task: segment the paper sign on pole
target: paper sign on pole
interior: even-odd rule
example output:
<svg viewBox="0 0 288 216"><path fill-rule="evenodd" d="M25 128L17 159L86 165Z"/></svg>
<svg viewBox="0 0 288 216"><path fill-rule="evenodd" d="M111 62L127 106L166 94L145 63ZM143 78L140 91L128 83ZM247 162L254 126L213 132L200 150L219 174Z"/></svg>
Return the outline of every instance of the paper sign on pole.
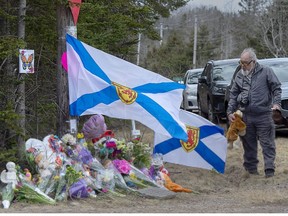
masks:
<svg viewBox="0 0 288 216"><path fill-rule="evenodd" d="M19 73L34 73L34 50L19 49Z"/></svg>

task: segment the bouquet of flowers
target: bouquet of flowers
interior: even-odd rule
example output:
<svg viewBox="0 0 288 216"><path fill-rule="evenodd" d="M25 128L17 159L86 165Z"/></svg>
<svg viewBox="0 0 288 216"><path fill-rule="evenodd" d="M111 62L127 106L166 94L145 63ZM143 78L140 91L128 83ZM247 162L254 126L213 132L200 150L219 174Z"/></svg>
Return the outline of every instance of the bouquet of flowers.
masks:
<svg viewBox="0 0 288 216"><path fill-rule="evenodd" d="M122 174L124 180L128 187L131 187L135 189L144 188L152 186L154 187L158 187L159 186L150 179L141 171L134 166L130 164L125 160L115 160L114 159L113 164L118 171Z"/></svg>
<svg viewBox="0 0 288 216"><path fill-rule="evenodd" d="M98 155L99 153L99 158L103 160L106 159L114 159L117 155L117 150L116 139L113 138L113 139L106 140L108 139L103 140L103 142L97 143L99 150Z"/></svg>
<svg viewBox="0 0 288 216"><path fill-rule="evenodd" d="M62 170L59 175L59 178L58 183L56 189L55 196L55 200L58 201L62 201L67 199L66 187L66 183L65 174Z"/></svg>
<svg viewBox="0 0 288 216"><path fill-rule="evenodd" d="M72 184L78 181L79 181L80 178L83 178L82 172L77 172L72 166L68 166L66 169L65 179L67 183L66 186L68 190Z"/></svg>
<svg viewBox="0 0 288 216"><path fill-rule="evenodd" d="M104 192L113 191L115 186L114 175L114 174L113 170L109 169L103 169L105 170L100 170L97 176L97 181L101 183L101 188L103 193Z"/></svg>
<svg viewBox="0 0 288 216"><path fill-rule="evenodd" d="M30 169L33 174L37 173L37 166L35 162L35 155L37 154L37 150L34 148L32 147L28 149L25 152L25 154L26 160L28 164Z"/></svg>
<svg viewBox="0 0 288 216"><path fill-rule="evenodd" d="M126 144L127 148L125 150L125 154L123 154L123 158L130 162L131 163L136 167L140 169L146 167L150 167L151 161L152 148L148 145L150 144L140 142L138 139L134 139Z"/></svg>
<svg viewBox="0 0 288 216"><path fill-rule="evenodd" d="M87 198L89 195L87 185L84 179L83 178L78 181L72 184L70 188L69 187L69 192L70 198Z"/></svg>
<svg viewBox="0 0 288 216"><path fill-rule="evenodd" d="M126 160L122 160L116 159L117 160L113 160L113 163L114 165L120 173L125 174L129 174L130 170L131 170L131 166L130 165Z"/></svg>
<svg viewBox="0 0 288 216"><path fill-rule="evenodd" d="M52 205L56 204L56 201L47 195L38 188L33 185L23 182L22 185L21 184L17 190L16 188L16 199L19 200L26 200L37 203L51 204Z"/></svg>
<svg viewBox="0 0 288 216"><path fill-rule="evenodd" d="M114 163L111 163L109 167L110 170L111 168L114 172L115 189L116 190L119 192L123 192L123 190L126 192L137 193L137 191L130 187L128 187L122 175L119 171L118 168L115 167Z"/></svg>

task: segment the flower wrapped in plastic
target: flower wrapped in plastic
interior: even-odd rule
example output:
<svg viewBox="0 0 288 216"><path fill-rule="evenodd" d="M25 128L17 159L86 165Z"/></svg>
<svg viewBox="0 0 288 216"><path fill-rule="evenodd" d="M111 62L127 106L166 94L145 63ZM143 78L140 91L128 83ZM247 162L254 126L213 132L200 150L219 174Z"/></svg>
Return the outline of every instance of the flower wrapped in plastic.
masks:
<svg viewBox="0 0 288 216"><path fill-rule="evenodd" d="M69 189L72 184L78 181L82 178L83 178L82 172L80 171L77 172L72 166L67 166L66 170L65 177L67 184L67 189Z"/></svg>
<svg viewBox="0 0 288 216"><path fill-rule="evenodd" d="M56 186L55 183L56 183L54 178L57 174L57 170L53 170L55 171L51 171L48 175L40 176L37 181L36 184L39 189L46 194L50 194L48 193L53 192Z"/></svg>
<svg viewBox="0 0 288 216"><path fill-rule="evenodd" d="M105 139L101 141L103 142L98 142L95 144L98 149L98 157L103 160L108 159L113 159L117 158L120 152L117 148L116 141L117 143L117 140L113 138L109 139Z"/></svg>
<svg viewBox="0 0 288 216"><path fill-rule="evenodd" d="M70 198L85 198L89 197L89 194L87 185L84 179L83 178L79 180L71 185L69 189L69 194Z"/></svg>
<svg viewBox="0 0 288 216"><path fill-rule="evenodd" d="M49 136L47 142L48 140L48 145L50 149L54 152L59 153L64 150L63 149L63 148L61 144L62 143L60 139L59 140L58 136L54 135L50 135L52 136Z"/></svg>
<svg viewBox="0 0 288 216"><path fill-rule="evenodd" d="M87 148L83 147L82 147L78 155L78 160L82 161L82 163L86 164L90 164L93 160L93 158L91 153Z"/></svg>
<svg viewBox="0 0 288 216"><path fill-rule="evenodd" d="M37 154L37 150L35 148L31 147L25 151L25 154L26 160L29 166L32 173L36 173L37 171L37 164L35 162L35 158Z"/></svg>
<svg viewBox="0 0 288 216"><path fill-rule="evenodd" d="M60 170L59 178L55 193L55 199L56 201L60 201L67 200L68 194L66 191L66 187L65 170L67 169L63 168L62 168L61 172Z"/></svg>
<svg viewBox="0 0 288 216"><path fill-rule="evenodd" d="M129 174L131 170L131 166L130 165L126 160L122 160L116 159L117 160L113 160L113 162L112 162L119 172L123 174Z"/></svg>
<svg viewBox="0 0 288 216"><path fill-rule="evenodd" d="M150 167L151 161L152 148L150 147L148 143L143 143L137 140L133 140L132 143L134 144L133 147L133 152L132 154L134 159L132 163L133 163L134 166L140 169L146 167Z"/></svg>
<svg viewBox="0 0 288 216"><path fill-rule="evenodd" d="M152 149L149 145L150 144L140 142L138 139L135 139L131 141L126 143L122 140L123 141L117 141L117 149L121 150L121 155L120 153L121 158L126 160L130 163L134 165L136 167L140 169L145 168L149 168L151 163L151 159Z"/></svg>
<svg viewBox="0 0 288 216"><path fill-rule="evenodd" d="M159 185L145 174L140 170L134 166L132 164L131 166L131 170L129 174L129 178L132 179L133 182L140 182L140 183L145 185L147 187L151 186L154 187L159 187Z"/></svg>
<svg viewBox="0 0 288 216"><path fill-rule="evenodd" d="M24 200L29 201L35 203L51 204L52 205L56 204L56 201L47 195L38 188L31 184L24 182L22 182L22 185L18 185L19 187L17 188L15 193L17 201L18 200Z"/></svg>
<svg viewBox="0 0 288 216"><path fill-rule="evenodd" d="M5 187L2 188L2 203L4 208L7 209L9 208L11 203L14 198L14 189L12 183L8 183Z"/></svg>
<svg viewBox="0 0 288 216"><path fill-rule="evenodd" d="M128 187L122 175L119 171L115 166L113 163L111 163L106 167L109 169L113 170L114 176L115 186L115 190L117 190L119 192L132 193L136 193L137 191L130 187Z"/></svg>
<svg viewBox="0 0 288 216"><path fill-rule="evenodd" d="M49 195L55 192L57 188L57 186L59 182L60 177L58 175L55 175L50 179L49 183L46 188L45 193L45 194Z"/></svg>
<svg viewBox="0 0 288 216"><path fill-rule="evenodd" d="M114 171L110 169L103 169L105 170L100 170L97 176L97 181L101 184L101 188L102 192L114 191L115 186L114 175Z"/></svg>
<svg viewBox="0 0 288 216"><path fill-rule="evenodd" d="M125 160L115 160L114 159L113 164L118 171L122 174L123 178L124 179L127 186L134 189L135 190L152 186L154 187L158 187L158 185L145 174L134 166L130 164Z"/></svg>
<svg viewBox="0 0 288 216"><path fill-rule="evenodd" d="M71 134L67 133L69 134L65 134L61 139L62 142L67 145L76 145L77 142L75 137Z"/></svg>

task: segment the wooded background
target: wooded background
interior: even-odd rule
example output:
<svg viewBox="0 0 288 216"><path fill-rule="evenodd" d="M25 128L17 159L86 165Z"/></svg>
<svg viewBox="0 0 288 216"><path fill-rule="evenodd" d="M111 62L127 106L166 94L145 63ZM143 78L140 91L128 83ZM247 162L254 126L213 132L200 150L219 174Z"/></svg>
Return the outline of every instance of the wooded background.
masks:
<svg viewBox="0 0 288 216"><path fill-rule="evenodd" d="M78 39L94 47L153 71L171 79L183 76L187 69L203 67L208 60L216 59L238 58L242 50L247 47L252 47L256 49L258 58L279 57L287 56L288 42L288 1L282 0L240 0L240 12L221 12L215 7L206 7L194 8L185 6L188 1L184 0L164 0L160 1L150 0L82 0L77 27L77 35ZM0 138L0 167L10 160L17 162L22 160L24 143L30 137L41 139L51 133L60 137L68 132L69 126L67 75L61 66L60 60L65 42L64 34L68 25L73 25L68 0L0 0ZM19 49L32 49L35 53L35 74L19 74L18 61ZM78 118L80 131L85 117ZM197 28L197 45L194 49L195 37L195 24ZM193 55L197 58L193 66Z"/></svg>

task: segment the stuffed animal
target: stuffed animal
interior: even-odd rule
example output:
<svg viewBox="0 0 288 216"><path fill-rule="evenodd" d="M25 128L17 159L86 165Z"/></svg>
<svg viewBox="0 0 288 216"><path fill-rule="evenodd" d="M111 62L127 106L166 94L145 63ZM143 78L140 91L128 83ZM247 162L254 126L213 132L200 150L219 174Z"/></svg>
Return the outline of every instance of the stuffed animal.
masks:
<svg viewBox="0 0 288 216"><path fill-rule="evenodd" d="M236 110L238 111L234 112L235 119L234 122L232 122L226 134L227 142L228 140L228 148L231 149L233 148L233 142L237 140L238 136L244 136L246 133L246 124L242 121L242 117L243 115L241 111L240 110Z"/></svg>

